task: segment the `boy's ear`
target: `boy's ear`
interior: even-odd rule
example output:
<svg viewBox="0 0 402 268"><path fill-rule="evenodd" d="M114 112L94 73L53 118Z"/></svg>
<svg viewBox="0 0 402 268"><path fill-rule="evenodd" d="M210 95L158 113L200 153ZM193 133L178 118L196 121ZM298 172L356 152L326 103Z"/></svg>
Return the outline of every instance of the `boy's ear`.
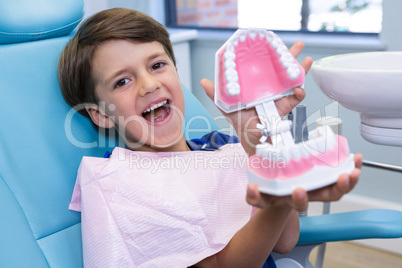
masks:
<svg viewBox="0 0 402 268"><path fill-rule="evenodd" d="M99 105L93 104L88 104L85 108L91 119L94 123L100 127L105 128L110 128L114 127L115 124L114 121L109 118L103 109L100 108Z"/></svg>

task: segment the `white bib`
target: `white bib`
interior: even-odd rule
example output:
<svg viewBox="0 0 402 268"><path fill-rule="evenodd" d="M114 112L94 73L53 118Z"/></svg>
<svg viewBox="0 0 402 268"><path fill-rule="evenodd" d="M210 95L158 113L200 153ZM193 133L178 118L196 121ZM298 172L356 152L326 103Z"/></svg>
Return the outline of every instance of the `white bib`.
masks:
<svg viewBox="0 0 402 268"><path fill-rule="evenodd" d="M116 147L109 158L84 157L80 166L70 208L81 212L84 261L85 267L186 267L194 264L205 258L218 252L226 246L236 232L249 221L253 208L245 202L247 182L246 170L247 164L246 154L240 144L228 144L215 151L197 151L160 153L138 152Z"/></svg>

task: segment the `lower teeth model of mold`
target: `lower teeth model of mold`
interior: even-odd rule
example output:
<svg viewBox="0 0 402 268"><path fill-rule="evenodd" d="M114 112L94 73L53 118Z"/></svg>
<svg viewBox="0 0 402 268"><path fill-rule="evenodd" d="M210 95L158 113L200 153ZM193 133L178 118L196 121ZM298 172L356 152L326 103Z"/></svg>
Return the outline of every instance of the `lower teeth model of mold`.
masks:
<svg viewBox="0 0 402 268"><path fill-rule="evenodd" d="M281 119L273 101L292 94L294 88L303 85L305 72L279 37L263 28L238 29L216 53L215 58L215 103L224 111L228 113L244 109L255 108L261 123L257 125L263 135L256 149L256 154L249 157L248 170L249 182L256 184L261 192L274 195L290 195L298 186L308 190L317 189L336 182L339 176L344 173L350 173L354 168L353 154L349 153L347 141L344 137L334 134L329 126L319 127L308 136L315 138L295 144L291 133L292 125L291 121ZM270 138L271 143L265 142Z"/></svg>

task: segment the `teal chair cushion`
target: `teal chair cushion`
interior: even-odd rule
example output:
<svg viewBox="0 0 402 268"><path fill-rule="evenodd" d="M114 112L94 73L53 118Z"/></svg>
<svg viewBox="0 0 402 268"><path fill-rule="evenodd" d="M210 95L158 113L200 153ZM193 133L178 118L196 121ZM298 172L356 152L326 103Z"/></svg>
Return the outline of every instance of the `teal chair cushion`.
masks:
<svg viewBox="0 0 402 268"><path fill-rule="evenodd" d="M82 0L57 1L58 0L37 0L33 1L27 0L16 1L2 0L0 3L0 44L4 44L38 40L68 35L78 24L82 20L84 13L84 4Z"/></svg>
<svg viewBox="0 0 402 268"><path fill-rule="evenodd" d="M82 155L103 157L105 151L111 151L119 142L113 135L107 136L100 134L90 120L71 109L65 102L59 88L57 73L57 65L60 52L71 36L68 36L39 41L5 45L0 45L0 210L0 267L82 267L82 252L80 226L80 214L69 210L68 207ZM189 91L185 88L186 107L187 111L184 125L194 130L186 133L186 139L198 138L207 133L218 128L206 110Z"/></svg>

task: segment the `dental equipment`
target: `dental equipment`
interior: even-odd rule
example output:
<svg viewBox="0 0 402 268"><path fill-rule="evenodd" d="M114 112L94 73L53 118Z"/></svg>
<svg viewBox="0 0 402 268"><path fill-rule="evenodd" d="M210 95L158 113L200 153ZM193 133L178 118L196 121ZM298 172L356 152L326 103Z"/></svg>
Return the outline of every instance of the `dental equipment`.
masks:
<svg viewBox="0 0 402 268"><path fill-rule="evenodd" d="M295 87L302 86L304 81L304 70L292 55L280 38L271 31L255 28L237 30L215 54L215 103L223 110L228 113L244 109L255 108L261 123L256 126L261 130L262 136L260 142L256 147L256 154L249 157L248 173L249 181L256 184L261 192L276 195L290 195L296 187L301 187L307 190L313 190L334 183L341 173L350 173L354 168L353 154L349 154L348 144L345 138L334 134L329 126L319 127L310 134L313 139L296 144L290 130L293 122L286 120L282 120L276 108L274 101L283 97L291 95ZM272 144L266 142L269 137ZM298 133L303 138L306 134Z"/></svg>
<svg viewBox="0 0 402 268"><path fill-rule="evenodd" d="M315 61L311 68L312 75L319 88L331 99L337 101L343 106L351 110L359 112L361 121L360 128L360 133L363 138L370 142L377 144L395 146L402 146L402 107L401 103L402 95L402 90L400 90L400 85L402 81L402 52L367 52L363 53L355 53L331 56Z"/></svg>
<svg viewBox="0 0 402 268"><path fill-rule="evenodd" d="M366 140L375 144L393 146L402 146L402 104L401 106L402 92L400 89L400 85L402 74L402 52L367 52L363 53L354 53L331 56L315 61L311 68L312 75L319 88L331 99L337 101L343 106L351 110L359 112L361 121L360 126L360 134ZM402 172L402 167L365 160L363 160L363 165L365 166L399 172Z"/></svg>

